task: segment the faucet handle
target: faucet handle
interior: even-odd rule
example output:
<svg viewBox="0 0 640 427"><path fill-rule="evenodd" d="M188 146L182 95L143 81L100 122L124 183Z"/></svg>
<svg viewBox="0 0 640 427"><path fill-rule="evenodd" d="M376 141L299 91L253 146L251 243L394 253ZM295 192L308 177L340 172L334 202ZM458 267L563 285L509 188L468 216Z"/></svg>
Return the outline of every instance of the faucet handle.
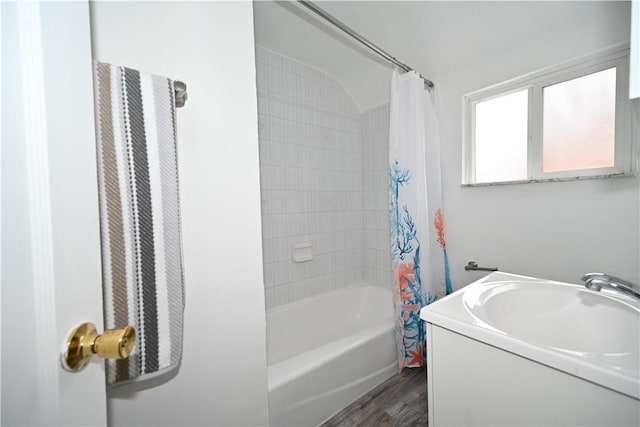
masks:
<svg viewBox="0 0 640 427"><path fill-rule="evenodd" d="M604 273L594 272L590 273L587 273L581 277L581 281L585 281L595 278L602 278L606 280L611 278L610 277L610 276Z"/></svg>
<svg viewBox="0 0 640 427"><path fill-rule="evenodd" d="M633 291L636 286L632 283L628 281L612 275L604 273L586 273L581 279L585 284L588 288L594 282L606 282L615 287L621 287L628 288ZM598 285L596 284L594 287Z"/></svg>
<svg viewBox="0 0 640 427"><path fill-rule="evenodd" d="M621 278L609 275L605 275L605 279L618 285L621 285L627 287L631 289L637 288L637 285L634 284L626 280L622 279Z"/></svg>

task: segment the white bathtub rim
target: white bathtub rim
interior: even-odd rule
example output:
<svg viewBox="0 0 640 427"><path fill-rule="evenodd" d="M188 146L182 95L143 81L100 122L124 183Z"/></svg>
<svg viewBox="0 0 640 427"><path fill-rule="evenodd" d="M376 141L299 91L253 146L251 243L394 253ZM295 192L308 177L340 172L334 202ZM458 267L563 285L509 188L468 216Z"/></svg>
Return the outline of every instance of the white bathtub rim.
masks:
<svg viewBox="0 0 640 427"><path fill-rule="evenodd" d="M388 319L393 317L393 298L390 290L368 285L340 289L279 307L267 313L267 339L268 359L267 364L271 366L299 355L358 333L372 326L387 322Z"/></svg>
<svg viewBox="0 0 640 427"><path fill-rule="evenodd" d="M356 333L316 348L312 350L292 357L268 366L268 391L271 392L308 373L327 363L327 360L334 359L351 351L366 342L380 335L393 330L394 328L393 318L389 317L368 328Z"/></svg>
<svg viewBox="0 0 640 427"><path fill-rule="evenodd" d="M330 299L334 297L336 293L366 288L367 289L373 289L391 293L391 289L386 289L379 286L376 286L364 281L360 281L345 287L337 288L330 291L321 293L307 297L284 304L273 307L266 310L267 314L277 313L281 311L289 310L292 305L311 305L319 299Z"/></svg>

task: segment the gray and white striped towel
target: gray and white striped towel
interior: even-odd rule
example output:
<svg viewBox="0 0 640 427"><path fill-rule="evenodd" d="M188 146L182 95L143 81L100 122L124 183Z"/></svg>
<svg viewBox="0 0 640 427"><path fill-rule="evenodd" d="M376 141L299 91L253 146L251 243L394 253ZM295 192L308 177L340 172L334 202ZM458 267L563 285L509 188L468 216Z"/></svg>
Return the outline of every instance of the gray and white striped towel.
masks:
<svg viewBox="0 0 640 427"><path fill-rule="evenodd" d="M173 81L167 78L143 73L128 68L95 62L99 189L103 270L104 319L106 329L130 325L134 326L137 334L135 348L128 359L106 361L107 381L109 385L147 378L174 368L180 363L182 348L184 290L178 182L174 92Z"/></svg>

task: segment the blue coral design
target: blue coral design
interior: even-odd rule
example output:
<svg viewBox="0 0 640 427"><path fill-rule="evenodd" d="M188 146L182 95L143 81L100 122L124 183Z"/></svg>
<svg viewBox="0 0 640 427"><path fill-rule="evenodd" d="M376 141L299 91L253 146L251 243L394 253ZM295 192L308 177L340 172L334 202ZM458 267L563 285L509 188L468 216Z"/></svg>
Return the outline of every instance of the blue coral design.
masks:
<svg viewBox="0 0 640 427"><path fill-rule="evenodd" d="M398 201L400 188L409 184L411 179L410 170L400 168L397 161L390 168L389 180L391 229L390 233L391 253L394 273L393 284L399 297L396 302L396 332L399 345L400 356L399 360L400 368L423 366L426 360L425 337L425 327L419 316L420 308L436 300L438 296L423 289L420 272L421 258L421 246L417 236L418 230L407 204L399 208Z"/></svg>

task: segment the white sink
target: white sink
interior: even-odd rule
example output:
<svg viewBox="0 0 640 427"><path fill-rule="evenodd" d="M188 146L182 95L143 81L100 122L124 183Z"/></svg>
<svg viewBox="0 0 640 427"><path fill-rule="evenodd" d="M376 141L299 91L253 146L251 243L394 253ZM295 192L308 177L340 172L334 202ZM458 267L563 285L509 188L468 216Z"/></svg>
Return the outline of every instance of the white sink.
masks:
<svg viewBox="0 0 640 427"><path fill-rule="evenodd" d="M495 272L421 309L421 319L430 324L513 354L626 395L640 401L640 302L636 298L604 289L599 293L577 285L500 272Z"/></svg>
<svg viewBox="0 0 640 427"><path fill-rule="evenodd" d="M594 359L611 366L630 368L637 370L640 364L639 360L640 312L639 304L633 298L606 292L595 292L580 286L550 281L511 280L507 281L480 283L466 290L462 299L465 308L476 320L478 324L520 340L589 359Z"/></svg>

